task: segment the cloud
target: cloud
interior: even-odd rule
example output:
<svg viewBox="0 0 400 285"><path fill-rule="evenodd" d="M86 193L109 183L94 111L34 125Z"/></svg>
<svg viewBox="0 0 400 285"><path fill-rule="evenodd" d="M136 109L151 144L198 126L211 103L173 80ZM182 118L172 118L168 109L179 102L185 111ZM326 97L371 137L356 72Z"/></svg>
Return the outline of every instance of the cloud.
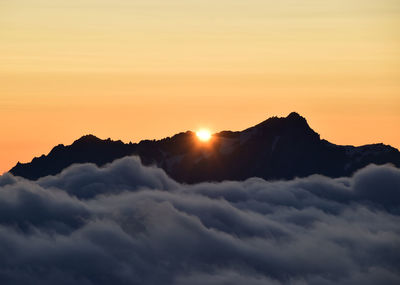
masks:
<svg viewBox="0 0 400 285"><path fill-rule="evenodd" d="M194 284L400 284L400 218L399 214L400 170L390 166L370 166L356 173L352 178L333 179L316 175L307 178L270 182L255 177L241 182L202 183L193 185L178 184L158 168L143 166L136 157L127 157L101 168L88 164L70 166L59 175L46 177L34 182L6 174L0 177L0 278L4 284Z"/></svg>
<svg viewBox="0 0 400 285"><path fill-rule="evenodd" d="M99 168L95 165L90 163L77 165L68 168L60 174L56 176L50 176L40 179L39 184L46 188L58 188L70 194L80 198L91 198L99 194L105 194L118 193L122 191L133 191L137 189L144 188L164 190L169 190L177 188L178 184L166 175L162 169L151 167L142 167L139 157L127 157L118 160L109 167Z"/></svg>

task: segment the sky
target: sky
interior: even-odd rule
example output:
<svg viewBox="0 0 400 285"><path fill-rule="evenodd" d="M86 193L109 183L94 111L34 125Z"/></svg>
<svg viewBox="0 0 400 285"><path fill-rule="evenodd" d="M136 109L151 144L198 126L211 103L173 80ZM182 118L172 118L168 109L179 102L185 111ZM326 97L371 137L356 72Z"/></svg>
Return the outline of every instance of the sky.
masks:
<svg viewBox="0 0 400 285"><path fill-rule="evenodd" d="M81 136L90 133L103 138L121 139L126 142L170 136L178 132L206 127L215 132L223 130L241 130L275 115L284 117L294 110L306 117L311 127L332 143L359 145L382 142L400 148L400 0L339 0L331 1L309 0L142 0L0 0L0 172L9 170L17 161L28 162L34 157L49 152L52 147L60 143L69 144Z"/></svg>

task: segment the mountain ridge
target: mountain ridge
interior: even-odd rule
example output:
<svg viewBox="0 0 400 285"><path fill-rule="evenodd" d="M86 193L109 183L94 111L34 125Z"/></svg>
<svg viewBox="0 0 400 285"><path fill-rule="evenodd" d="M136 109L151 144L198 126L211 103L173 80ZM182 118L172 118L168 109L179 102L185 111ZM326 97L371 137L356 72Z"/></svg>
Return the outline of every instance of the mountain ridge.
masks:
<svg viewBox="0 0 400 285"><path fill-rule="evenodd" d="M57 174L70 165L77 163L94 163L100 166L104 165L116 159L131 155L139 155L144 165L155 165L165 170L171 177L180 182L192 183L205 181L242 180L252 177L260 177L266 179L288 179L307 176L313 174L320 174L332 177L349 176L359 169L371 163L380 164L391 163L400 168L400 152L391 146L380 143L361 146L357 147L337 145L323 139L308 125L307 120L296 112L292 112L286 117L271 117L256 125L240 131L222 131L214 134L209 143L202 143L196 138L196 134L191 131L182 132L159 140L143 140L138 143L124 143L119 140L101 139L93 135L85 135L66 146L62 144L57 145L46 155L36 157L29 163L19 163L10 170L12 174L34 180L44 176Z"/></svg>

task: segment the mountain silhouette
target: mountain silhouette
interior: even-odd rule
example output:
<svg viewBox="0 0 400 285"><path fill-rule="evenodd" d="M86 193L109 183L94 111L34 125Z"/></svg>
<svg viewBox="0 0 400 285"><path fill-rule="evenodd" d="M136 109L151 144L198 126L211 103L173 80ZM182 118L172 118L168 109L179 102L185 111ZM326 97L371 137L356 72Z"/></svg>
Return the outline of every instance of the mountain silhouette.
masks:
<svg viewBox="0 0 400 285"><path fill-rule="evenodd" d="M180 182L191 183L206 181L243 180L252 177L258 177L266 179L288 179L307 176L313 174L320 174L332 177L349 176L359 169L371 163L378 164L391 163L400 168L400 152L391 146L380 144L365 145L360 147L336 145L325 140L321 140L319 134L310 128L305 118L294 112L283 118L273 117L254 126L239 132L225 131L214 134L210 142L204 143L199 141L194 132L189 131L159 140L144 140L138 143L130 143L126 144L121 141L103 140L91 135L86 135L75 141L72 145L66 146L61 144L53 148L48 155L35 158L29 163L19 163L9 171L13 174L33 180L49 175L55 175L72 164L90 162L101 166L114 160L129 155L138 155L144 165L155 165L165 170L171 177Z"/></svg>

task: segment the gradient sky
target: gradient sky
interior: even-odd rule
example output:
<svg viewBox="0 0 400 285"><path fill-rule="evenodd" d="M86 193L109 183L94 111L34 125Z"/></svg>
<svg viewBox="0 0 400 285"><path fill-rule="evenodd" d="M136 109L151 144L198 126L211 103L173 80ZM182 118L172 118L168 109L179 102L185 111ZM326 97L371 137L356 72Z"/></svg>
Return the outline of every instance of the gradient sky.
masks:
<svg viewBox="0 0 400 285"><path fill-rule="evenodd" d="M161 138L182 131L207 127L214 131L244 129L274 115L284 116L295 110L307 118L312 128L333 143L358 145L381 142L400 148L400 0L390 0L187 0L0 0L0 159L0 172L10 169L17 161L26 162L43 153L48 153L52 146L60 143L69 144L82 135L92 133L102 138L120 139L134 142L147 138Z"/></svg>

